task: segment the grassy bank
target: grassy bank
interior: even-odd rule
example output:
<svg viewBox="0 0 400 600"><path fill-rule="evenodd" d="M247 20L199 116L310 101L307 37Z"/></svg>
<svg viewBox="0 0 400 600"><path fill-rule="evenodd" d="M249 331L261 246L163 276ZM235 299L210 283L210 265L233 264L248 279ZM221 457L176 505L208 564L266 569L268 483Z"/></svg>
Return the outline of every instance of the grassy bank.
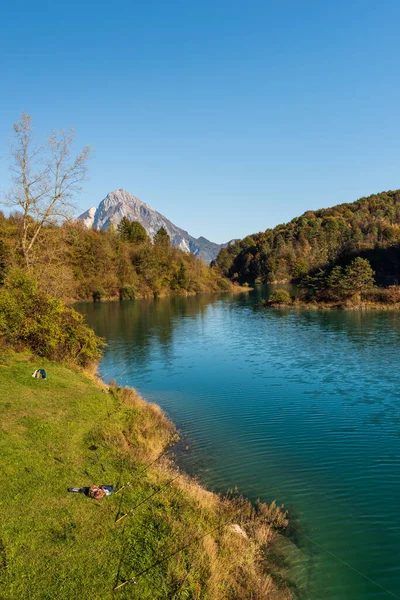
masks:
<svg viewBox="0 0 400 600"><path fill-rule="evenodd" d="M375 287L363 293L348 293L347 297L329 297L329 290L320 290L314 294L310 293L309 290L301 290L299 296L292 297L286 289L277 289L270 295L268 299L260 301L260 306L272 308L299 308L311 310L351 310L355 311L376 310L400 310L400 286L390 286L384 289Z"/></svg>
<svg viewBox="0 0 400 600"><path fill-rule="evenodd" d="M339 301L335 302L313 301L305 301L296 299L288 303L275 303L261 302L260 306L264 308L297 309L304 309L318 311L337 310L360 311L367 311L371 310L378 311L396 311L400 310L400 303L395 303L389 304L382 302L361 301L359 302L347 302Z"/></svg>
<svg viewBox="0 0 400 600"><path fill-rule="evenodd" d="M105 386L82 371L37 358L27 353L18 354L3 350L0 355L0 451L2 458L1 528L0 533L0 596L3 600L80 598L85 599L127 598L140 600L175 599L286 599L291 597L285 578L285 564L275 556L276 529L285 524L285 517L278 509L264 505L253 507L241 498L222 498L205 490L194 481L179 472L167 457L155 460L176 437L175 428L158 407L145 402L132 390ZM66 488L100 483L122 487L119 492L101 500L92 500L83 495L68 493ZM50 377L46 381L31 378L31 374L37 367L44 367Z"/></svg>
<svg viewBox="0 0 400 600"><path fill-rule="evenodd" d="M338 310L361 311L373 310L384 311L396 311L400 309L400 303L394 303L390 304L382 302L365 301L353 302L344 302L340 301L336 302L327 302L321 301L315 302L299 301L294 302L292 306L295 308L304 308L310 310Z"/></svg>

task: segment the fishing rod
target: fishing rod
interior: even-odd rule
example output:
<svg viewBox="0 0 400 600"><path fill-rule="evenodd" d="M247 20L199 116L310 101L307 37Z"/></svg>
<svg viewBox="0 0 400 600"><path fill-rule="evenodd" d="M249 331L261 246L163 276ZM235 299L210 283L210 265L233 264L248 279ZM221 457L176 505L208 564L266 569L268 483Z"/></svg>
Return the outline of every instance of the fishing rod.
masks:
<svg viewBox="0 0 400 600"><path fill-rule="evenodd" d="M131 565L126 559L125 561L125 556L129 546L129 538L123 545L120 560L119 560L117 572L115 580L115 586L117 585L120 578L121 567L125 564L128 568L132 569ZM121 538L124 539L125 532L127 528L124 523L121 534ZM175 497L178 491L178 488L175 488L172 493L170 499ZM173 539L177 539L179 534L176 534Z"/></svg>
<svg viewBox="0 0 400 600"><path fill-rule="evenodd" d="M115 525L123 519L128 516L132 516L135 510L137 509L170 485L170 484L183 474L179 471L178 473L165 484L144 499L135 506L127 513L126 513L120 517L115 521ZM200 460L196 462L195 461L194 465L198 464L203 461Z"/></svg>
<svg viewBox="0 0 400 600"><path fill-rule="evenodd" d="M392 597L400 600L400 597L383 586L349 563L341 558L337 555L306 534L295 525L291 525L291 528L298 532L316 546L325 552L330 556L342 564ZM165 557L160 559L136 575L136 579L132 578L123 582L112 589L117 590L129 583L136 584L138 579L160 564L178 554L198 541L199 541L208 535L222 528L229 523L230 519L217 527L212 529L201 536L195 538L180 548ZM168 486L182 473L179 473L163 486L138 504L133 510L135 510ZM201 461L197 461L196 464Z"/></svg>
<svg viewBox="0 0 400 600"><path fill-rule="evenodd" d="M193 539L188 543L181 547L179 549L160 559L145 569L140 572L136 575L136 579L134 578L125 581L113 588L114 591L120 589L125 585L129 583L136 584L138 579L150 571L157 566L168 560L181 552L195 543L200 541L207 536L221 529L227 525L231 520L231 518L222 524Z"/></svg>
<svg viewBox="0 0 400 600"><path fill-rule="evenodd" d="M130 487L131 483L136 480L139 476L145 472L153 465L163 456L169 451L169 446L167 446L159 455L158 457L148 464L143 467L139 472L135 474L134 478L120 487L115 493L119 493L120 491L126 487ZM172 442L172 438L171 436L171 440Z"/></svg>
<svg viewBox="0 0 400 600"><path fill-rule="evenodd" d="M137 473L133 479L123 485L121 485L115 493L116 494L122 490L121 498L118 509L115 522L116 524L120 520L119 516L121 509L123 500L124 492L125 488L130 488L132 483L142 474L149 468L153 465L164 455L168 452L169 448L168 445L159 455L157 458L146 465ZM120 518L122 518L127 515L122 515L124 516Z"/></svg>
<svg viewBox="0 0 400 600"><path fill-rule="evenodd" d="M182 547L157 561L130 579L125 581L113 588L114 591L119 589L129 583L136 584L138 579L150 571L154 568L178 554L195 543L201 540L212 533L226 526L231 519L222 524L208 531L204 534L193 539ZM365 579L379 588L387 594L398 600L400 600L400 597L383 586L338 556L317 542L309 536L301 532L303 536L333 558ZM175 597L177 592L176 591L173 597Z"/></svg>
<svg viewBox="0 0 400 600"><path fill-rule="evenodd" d="M344 560L337 555L326 548L295 526L292 526L292 529L296 530L301 535L306 538L311 542L336 560L356 573L385 592L398 600L400 600L400 597L384 587L361 571Z"/></svg>

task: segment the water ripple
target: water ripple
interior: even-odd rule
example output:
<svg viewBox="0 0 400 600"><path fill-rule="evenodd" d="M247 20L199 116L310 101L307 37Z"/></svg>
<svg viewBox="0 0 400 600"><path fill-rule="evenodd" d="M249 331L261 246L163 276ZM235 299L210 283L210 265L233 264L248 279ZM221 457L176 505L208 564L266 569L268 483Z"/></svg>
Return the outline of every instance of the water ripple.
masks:
<svg viewBox="0 0 400 600"><path fill-rule="evenodd" d="M223 490L238 485L241 491L254 499L277 500L292 508L292 529L296 540L308 557L307 598L313 600L328 597L335 600L383 600L391 597L371 580L400 596L400 569L398 558L400 535L400 384L400 315L395 313L280 311L261 311L255 307L263 291L243 296L203 297L81 306L96 331L107 338L108 346L101 370L105 378L134 386L147 398L160 404L183 431L192 449L186 456L187 468L199 455L204 457L203 479L213 488ZM369 580L333 558L333 554L368 576Z"/></svg>

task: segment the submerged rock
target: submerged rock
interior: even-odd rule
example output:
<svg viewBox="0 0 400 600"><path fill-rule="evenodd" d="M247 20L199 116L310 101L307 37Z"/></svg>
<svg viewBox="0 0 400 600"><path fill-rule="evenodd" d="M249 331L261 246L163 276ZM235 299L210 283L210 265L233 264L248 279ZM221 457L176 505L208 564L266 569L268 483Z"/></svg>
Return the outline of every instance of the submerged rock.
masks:
<svg viewBox="0 0 400 600"><path fill-rule="evenodd" d="M309 577L310 561L310 556L303 551L291 541L282 535L279 535L278 539L274 541L273 552L273 556L269 555L268 558L276 561L280 568L284 569L284 579L289 586L292 594L294 598L302 599L306 597Z"/></svg>

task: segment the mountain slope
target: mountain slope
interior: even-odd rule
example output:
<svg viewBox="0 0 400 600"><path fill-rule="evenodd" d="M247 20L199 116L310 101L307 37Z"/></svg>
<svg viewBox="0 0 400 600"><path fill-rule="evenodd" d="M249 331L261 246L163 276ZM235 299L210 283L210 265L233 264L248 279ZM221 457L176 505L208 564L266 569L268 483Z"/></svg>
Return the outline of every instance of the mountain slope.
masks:
<svg viewBox="0 0 400 600"><path fill-rule="evenodd" d="M178 227L161 214L125 190L121 189L109 193L100 203L97 209L94 207L86 211L78 217L89 228L106 229L112 222L116 227L124 216L133 221L137 221L142 224L152 239L160 227L164 227L170 236L172 245L202 258L208 263L215 259L218 253L223 246L212 242L203 237L196 239L184 230Z"/></svg>
<svg viewBox="0 0 400 600"><path fill-rule="evenodd" d="M224 275L228 276L241 282L279 282L295 279L315 270L332 265L338 261L346 262L346 257L355 256L372 249L377 257L376 250L400 245L400 190L384 192L359 199L355 202L338 205L331 208L307 212L291 221L260 233L254 234L236 242L221 250L216 260ZM380 253L376 271L380 269L382 278L395 280L399 275L382 262Z"/></svg>

